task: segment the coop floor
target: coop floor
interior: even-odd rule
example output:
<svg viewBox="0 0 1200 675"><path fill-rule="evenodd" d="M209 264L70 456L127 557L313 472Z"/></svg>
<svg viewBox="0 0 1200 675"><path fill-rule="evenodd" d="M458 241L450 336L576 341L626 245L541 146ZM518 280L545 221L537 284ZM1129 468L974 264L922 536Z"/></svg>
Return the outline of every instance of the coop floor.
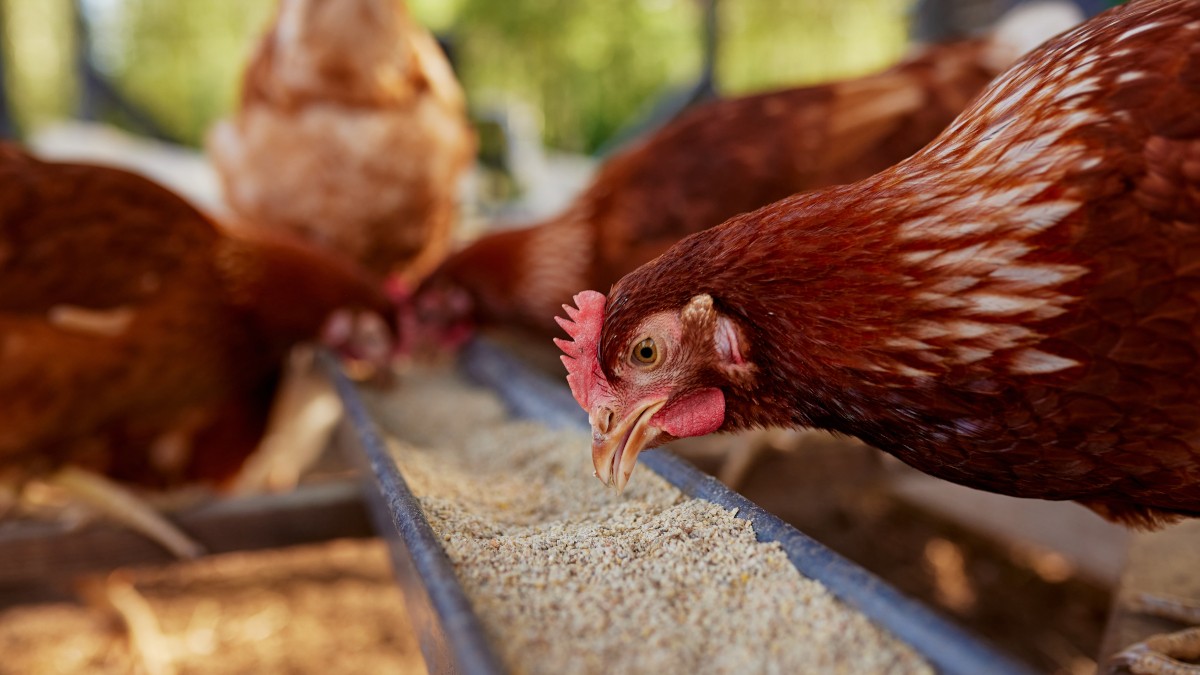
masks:
<svg viewBox="0 0 1200 675"><path fill-rule="evenodd" d="M80 594L93 600L87 604L63 603L19 606L0 611L0 673L30 675L78 673L127 673L219 675L271 673L378 673L392 675L415 675L426 671L381 543L375 540L345 541L282 550L218 555L196 562L121 573L118 577L90 579ZM124 607L134 606L140 622L149 617L153 628L131 640L116 612L102 606L124 587Z"/></svg>

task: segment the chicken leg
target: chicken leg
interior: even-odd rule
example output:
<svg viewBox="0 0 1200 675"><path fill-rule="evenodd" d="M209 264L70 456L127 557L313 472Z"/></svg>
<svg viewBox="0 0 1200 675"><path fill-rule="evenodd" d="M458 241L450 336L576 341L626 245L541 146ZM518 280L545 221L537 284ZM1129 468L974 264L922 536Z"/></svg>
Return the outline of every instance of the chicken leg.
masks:
<svg viewBox="0 0 1200 675"><path fill-rule="evenodd" d="M248 459L231 486L230 493L237 495L252 494L264 491L280 492L294 489L299 483L301 474L315 463L326 448L342 413L340 400L314 358L314 351L307 346L294 349L287 362L284 376L273 403L267 428L259 447Z"/></svg>
<svg viewBox="0 0 1200 675"><path fill-rule="evenodd" d="M1200 665L1183 662L1179 659L1200 660L1200 625L1172 633L1154 635L1127 648L1114 657L1113 664L1116 668L1124 668L1135 675L1200 675ZM1130 609L1137 612L1191 624L1200 624L1200 602L1179 598L1154 596L1149 594L1138 594L1129 603Z"/></svg>
<svg viewBox="0 0 1200 675"><path fill-rule="evenodd" d="M100 475L70 466L65 466L44 481L49 484L57 487L116 521L160 544L180 558L193 559L201 556L206 552L203 546L188 536L151 506L128 490Z"/></svg>

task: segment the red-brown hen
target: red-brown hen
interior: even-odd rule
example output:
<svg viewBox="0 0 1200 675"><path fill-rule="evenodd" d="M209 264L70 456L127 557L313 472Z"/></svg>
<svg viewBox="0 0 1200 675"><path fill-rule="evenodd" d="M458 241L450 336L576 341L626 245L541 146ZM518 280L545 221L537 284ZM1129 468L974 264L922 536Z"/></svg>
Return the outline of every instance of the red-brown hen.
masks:
<svg viewBox="0 0 1200 675"><path fill-rule="evenodd" d="M386 362L390 340L382 324L357 319L327 323L341 309L391 317L393 310L378 284L360 270L312 246L278 236L227 235L182 199L140 176L107 167L40 162L12 146L0 145L0 470L29 476L69 465L132 484L165 489L187 483L223 484L235 474L261 437L286 354L294 344L320 338L324 327L338 328L327 335L354 356Z"/></svg>
<svg viewBox="0 0 1200 675"><path fill-rule="evenodd" d="M797 192L865 178L911 155L935 137L997 73L1012 63L1022 48L1016 43L1034 29L1022 21L995 37L930 47L895 67L865 77L712 102L688 111L658 131L607 160L589 186L563 213L531 227L488 234L444 261L421 286L412 302L426 343L454 347L478 326L510 326L549 336L557 330L551 318L580 288L606 288L684 237Z"/></svg>
<svg viewBox="0 0 1200 675"><path fill-rule="evenodd" d="M768 425L822 428L858 437L926 472L965 485L1022 497L1079 501L1111 520L1147 527L1200 513L1200 5L1193 1L1135 0L1045 44L993 83L949 129L913 157L858 183L789 198L684 240L616 284L608 297L586 292L566 325L575 342L562 341L575 395L592 417L595 467L602 480L624 486L640 450L680 437Z"/></svg>

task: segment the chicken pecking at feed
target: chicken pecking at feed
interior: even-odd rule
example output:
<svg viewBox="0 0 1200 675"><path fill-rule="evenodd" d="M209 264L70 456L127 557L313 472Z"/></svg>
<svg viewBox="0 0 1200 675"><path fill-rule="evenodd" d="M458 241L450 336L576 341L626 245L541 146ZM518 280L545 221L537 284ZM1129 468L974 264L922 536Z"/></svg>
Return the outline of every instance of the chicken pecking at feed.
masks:
<svg viewBox="0 0 1200 675"><path fill-rule="evenodd" d="M475 139L466 119L464 97L447 60L432 36L411 18L402 0L281 0L273 25L261 41L245 73L240 108L232 119L218 124L209 136L208 150L222 180L227 202L236 214L254 225L288 230L344 254L380 276L396 272L409 285L426 274L447 252L455 218L459 179L472 161Z"/></svg>
<svg viewBox="0 0 1200 675"><path fill-rule="evenodd" d="M685 431L717 431L764 424L819 426L862 437L930 473L978 487L1019 496L1079 500L1112 519L1148 526L1200 512L1200 424L1191 372L1200 367L1194 326L1200 321L1200 143L1200 3L1142 1L1108 13L1047 45L996 82L945 134L913 157L864 181L786 199L688 238L617 283L607 300L596 292L583 293L568 351L574 391L597 418L632 424L652 398L667 403L657 421L669 422L683 398L695 399ZM641 445L630 442L614 481L623 482ZM644 415L637 428L659 428L646 442L677 436ZM620 438L598 428L613 452Z"/></svg>
<svg viewBox="0 0 1200 675"><path fill-rule="evenodd" d="M623 487L641 450L677 438L765 425L823 428L859 438L936 477L1018 497L1078 501L1114 521L1151 528L1200 511L1200 3L1193 0L1134 0L1048 42L995 81L942 135L911 158L858 183L792 197L690 237L618 282L607 296L585 291L562 322L575 341L561 341L573 393L591 417L596 472L603 481Z"/></svg>
<svg viewBox="0 0 1200 675"><path fill-rule="evenodd" d="M993 77L1034 45L1079 21L1077 16L1018 13L1011 14L989 38L929 47L886 71L861 78L712 102L692 109L642 141L608 159L588 187L562 214L531 227L488 234L447 259L423 282L411 302L415 339L421 350L458 347L478 326L509 326L548 336L556 333L553 315L581 288L607 287L689 234L720 224L723 220L801 191L865 178L911 155L935 137Z"/></svg>
<svg viewBox="0 0 1200 675"><path fill-rule="evenodd" d="M197 483L219 486L233 477L261 438L287 351L297 343L322 338L348 355L376 362L388 360L392 338L386 325L394 311L382 290L365 272L311 245L278 236L227 235L182 199L141 176L98 166L42 162L9 145L0 145L0 468L10 480L46 475L124 521L150 532L178 553L194 553L197 547L108 481L159 489Z"/></svg>

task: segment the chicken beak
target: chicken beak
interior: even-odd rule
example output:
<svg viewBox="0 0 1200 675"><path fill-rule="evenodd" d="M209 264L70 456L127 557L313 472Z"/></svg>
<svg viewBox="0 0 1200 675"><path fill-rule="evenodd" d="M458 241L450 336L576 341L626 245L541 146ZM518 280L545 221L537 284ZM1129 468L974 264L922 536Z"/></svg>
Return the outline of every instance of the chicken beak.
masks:
<svg viewBox="0 0 1200 675"><path fill-rule="evenodd" d="M638 454L657 438L660 430L650 425L650 419L666 404L666 399L642 402L617 423L613 424L615 415L611 408L602 405L595 408L589 416L593 431L593 442L592 451L595 474L605 485L616 487L619 492L623 490L635 468Z"/></svg>

